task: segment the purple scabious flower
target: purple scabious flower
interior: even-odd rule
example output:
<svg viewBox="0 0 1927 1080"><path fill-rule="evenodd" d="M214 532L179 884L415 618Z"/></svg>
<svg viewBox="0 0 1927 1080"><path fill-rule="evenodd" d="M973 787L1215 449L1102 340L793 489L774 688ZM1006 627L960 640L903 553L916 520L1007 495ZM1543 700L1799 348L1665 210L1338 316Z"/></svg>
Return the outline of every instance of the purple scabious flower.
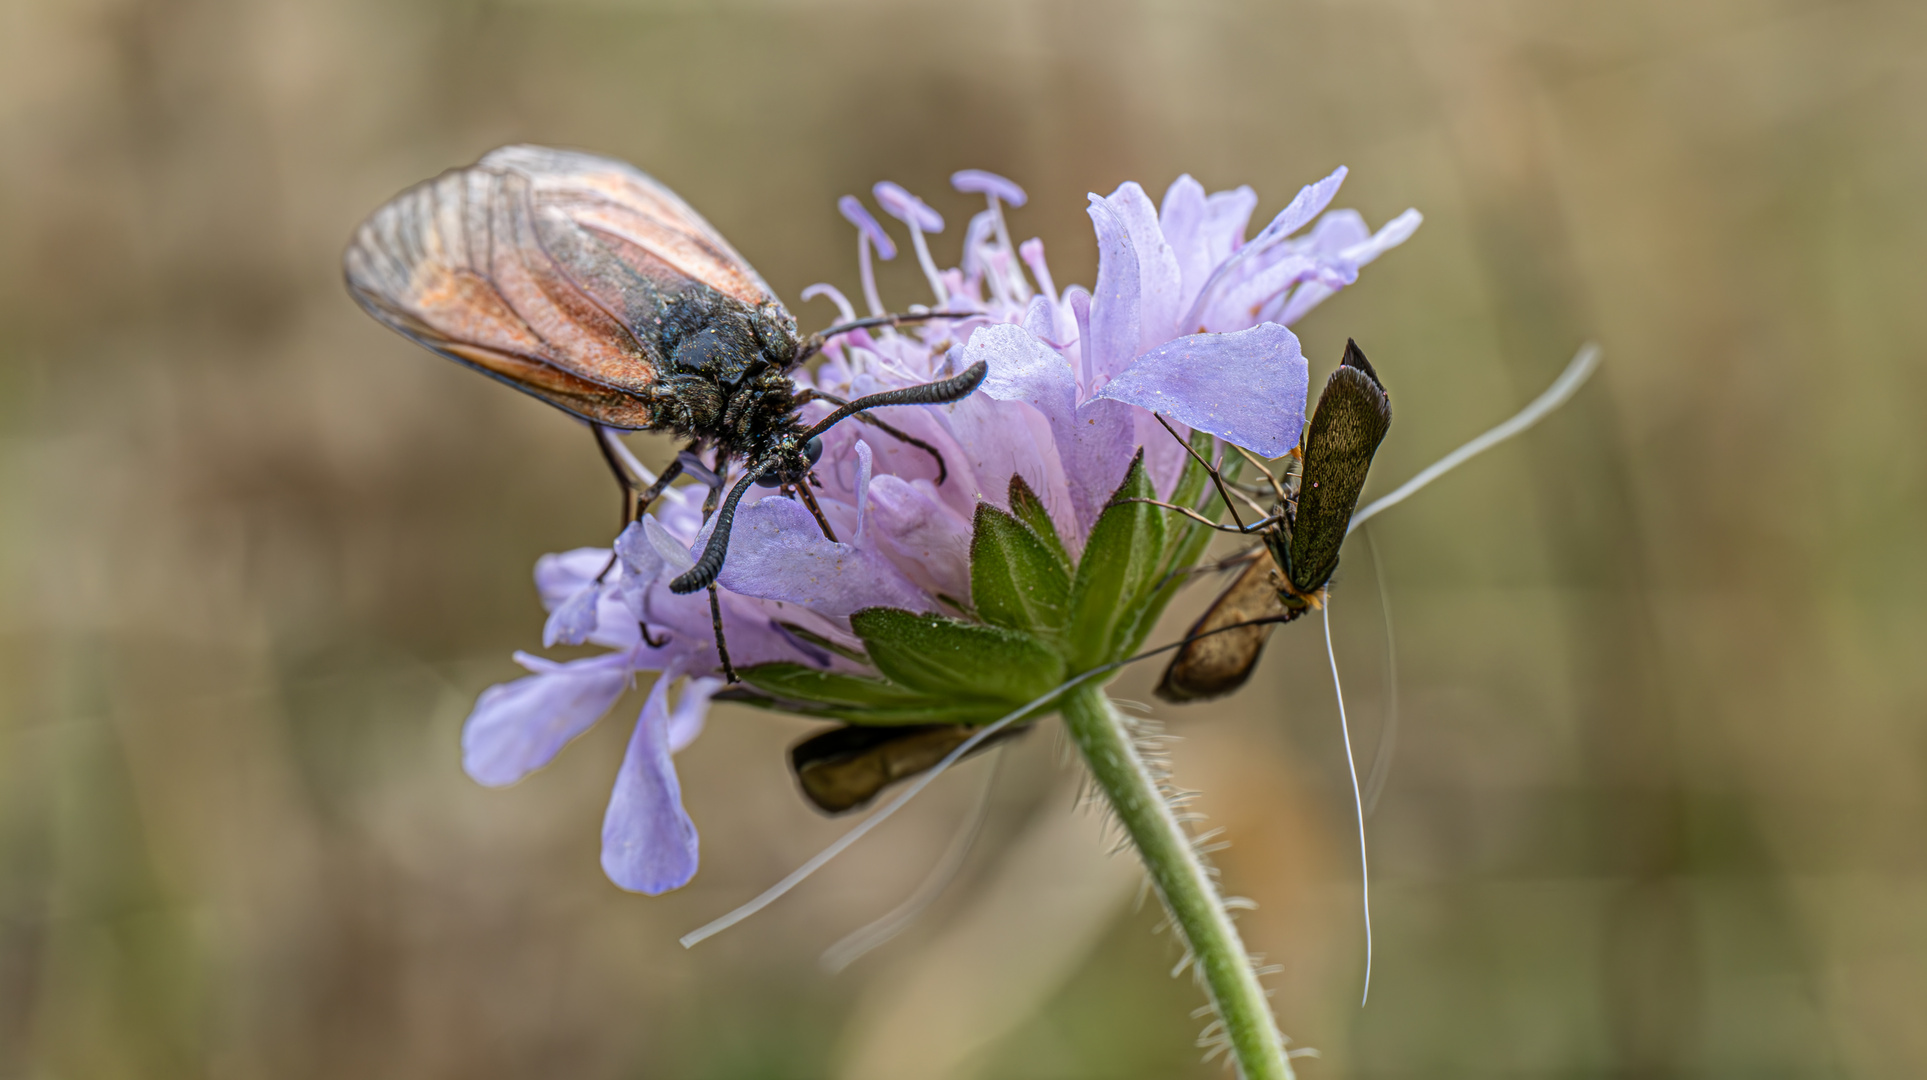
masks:
<svg viewBox="0 0 1927 1080"><path fill-rule="evenodd" d="M1297 445L1305 416L1308 368L1290 324L1356 278L1360 268L1410 236L1422 219L1411 209L1373 233L1354 210L1326 211L1346 173L1343 168L1304 189L1255 236L1245 236L1258 196L1248 187L1212 193L1181 175L1156 207L1136 182L1089 201L1100 261L1095 286L1058 289L1037 239L1013 246L1003 210L1026 202L1016 183L975 169L956 173L953 186L988 203L965 227L959 266L940 270L925 238L944 229L941 215L899 185L879 182L873 193L884 211L905 224L932 291L929 307L959 318L835 336L813 372L795 372L797 383L848 398L941 378L984 360L990 371L976 394L950 405L879 408L875 417L941 452L946 476L928 452L856 420L827 431L812 490L836 539L829 539L802 503L774 493L739 509L718 585L732 664L777 708L861 722L861 709L929 710L952 723L982 723L942 688L943 674L895 661L862 633L861 619L889 610L1012 637L973 589L973 548L984 512L1023 516L1051 538L1069 582L1115 494L1132 481L1162 499L1178 490L1188 454L1154 418L1276 458ZM506 785L539 768L601 717L644 672L657 675L627 749L605 820L603 866L617 886L653 895L685 884L697 870L697 833L683 807L671 756L696 737L721 682L708 596L668 590L709 537L695 493L674 488L610 547L544 555L534 573L548 617L543 644L600 644L608 653L561 663L517 653L529 676L484 691L463 731L464 767L481 784ZM870 258L897 254L887 232L854 196L838 204L856 230L866 313L881 313ZM1045 631L1047 687L1096 654ZM860 314L834 286L817 284L802 296L830 298L844 322ZM812 688L837 679L833 691L798 690L797 673L813 673ZM1162 604L1143 592L1149 622ZM812 404L805 422L829 410Z"/></svg>

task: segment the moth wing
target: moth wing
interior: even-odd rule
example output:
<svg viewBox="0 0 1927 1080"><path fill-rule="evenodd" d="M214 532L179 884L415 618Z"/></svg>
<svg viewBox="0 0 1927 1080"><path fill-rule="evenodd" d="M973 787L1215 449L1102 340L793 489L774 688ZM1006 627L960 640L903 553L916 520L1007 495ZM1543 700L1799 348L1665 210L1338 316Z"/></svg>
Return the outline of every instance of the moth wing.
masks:
<svg viewBox="0 0 1927 1080"><path fill-rule="evenodd" d="M754 308L777 300L762 278L705 219L665 185L625 162L580 152L514 144L492 151L478 162L477 168L502 170L529 177L536 206L555 211L594 235L636 273L655 280L697 282Z"/></svg>
<svg viewBox="0 0 1927 1080"><path fill-rule="evenodd" d="M1388 430L1391 419L1389 398L1363 353L1349 340L1343 364L1330 376L1304 438L1304 470L1289 544L1292 583L1303 593L1323 587L1336 569L1341 547L1376 450Z"/></svg>
<svg viewBox="0 0 1927 1080"><path fill-rule="evenodd" d="M586 419L624 428L648 427L651 416L646 400L661 375L660 316L666 301L687 290L710 290L755 303L775 303L759 276L688 205L643 173L623 163L579 153L513 145L410 189L376 211L360 228L343 259L350 292L368 312L405 336Z"/></svg>
<svg viewBox="0 0 1927 1080"><path fill-rule="evenodd" d="M824 731L791 747L791 766L806 797L821 811L836 815L866 806L886 787L935 767L943 758L977 732L975 727L952 724L895 726L848 725ZM972 750L975 754L1028 729L1020 725L999 731Z"/></svg>
<svg viewBox="0 0 1927 1080"><path fill-rule="evenodd" d="M1171 662L1154 693L1163 700L1176 703L1206 700L1233 692L1247 681L1275 624L1271 623L1223 629L1250 620L1269 617L1294 618L1298 612L1283 605L1271 576L1275 565L1262 548L1254 552L1244 569L1188 631L1187 638L1217 630L1182 647Z"/></svg>

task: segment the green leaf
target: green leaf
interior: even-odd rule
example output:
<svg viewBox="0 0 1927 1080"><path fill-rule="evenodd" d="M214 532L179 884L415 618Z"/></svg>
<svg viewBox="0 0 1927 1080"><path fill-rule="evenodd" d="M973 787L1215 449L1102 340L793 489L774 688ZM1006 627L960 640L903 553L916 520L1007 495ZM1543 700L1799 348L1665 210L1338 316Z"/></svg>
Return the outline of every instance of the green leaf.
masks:
<svg viewBox="0 0 1927 1080"><path fill-rule="evenodd" d="M1156 585L1164 554L1165 518L1169 512L1146 503L1123 500L1155 498L1154 488L1143 468L1141 448L1123 481L1093 527L1072 583L1067 646L1074 669L1082 671L1117 658L1117 651L1138 623L1140 603Z"/></svg>
<svg viewBox="0 0 1927 1080"><path fill-rule="evenodd" d="M851 618L852 627L865 642L866 650L881 673L900 685L929 694L966 699L1024 703L1048 691L1063 680L1064 661L1038 639L1018 631L889 608L871 608L856 612Z"/></svg>
<svg viewBox="0 0 1927 1080"><path fill-rule="evenodd" d="M1008 499L1011 514L1028 526L1032 531L1058 559L1068 575L1071 564L1070 557L1043 502L1020 475L1013 473L1008 488Z"/></svg>
<svg viewBox="0 0 1927 1080"><path fill-rule="evenodd" d="M881 679L822 670L795 663L776 662L737 668L738 675L752 687L779 698L802 703L872 706L907 706L925 701L928 697Z"/></svg>
<svg viewBox="0 0 1927 1080"><path fill-rule="evenodd" d="M972 596L979 616L994 625L1053 636L1063 627L1070 582L1065 565L1030 528L1018 519L986 503L977 504L971 547Z"/></svg>

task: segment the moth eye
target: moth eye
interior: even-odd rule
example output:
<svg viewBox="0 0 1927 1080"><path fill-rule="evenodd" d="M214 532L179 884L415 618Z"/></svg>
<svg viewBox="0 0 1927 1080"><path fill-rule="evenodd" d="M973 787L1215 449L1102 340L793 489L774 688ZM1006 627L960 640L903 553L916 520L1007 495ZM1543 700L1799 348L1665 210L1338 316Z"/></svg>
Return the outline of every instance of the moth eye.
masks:
<svg viewBox="0 0 1927 1080"><path fill-rule="evenodd" d="M804 455L810 465L814 466L820 459L823 452L823 447L820 437L812 437L804 447Z"/></svg>

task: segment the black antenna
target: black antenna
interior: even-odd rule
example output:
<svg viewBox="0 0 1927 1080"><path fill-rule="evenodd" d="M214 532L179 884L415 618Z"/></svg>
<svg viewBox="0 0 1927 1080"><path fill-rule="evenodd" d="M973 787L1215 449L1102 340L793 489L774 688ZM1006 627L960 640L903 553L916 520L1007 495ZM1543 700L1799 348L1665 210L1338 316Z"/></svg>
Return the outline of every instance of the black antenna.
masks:
<svg viewBox="0 0 1927 1080"><path fill-rule="evenodd" d="M849 416L869 409L894 405L935 404L958 400L973 393L988 373L987 362L979 361L959 375L950 378L866 396L842 405L816 424L795 437L793 445L802 445ZM713 583L724 565L735 509L752 483L781 465L779 454L773 454L755 463L730 491L717 513L713 530L702 555L691 569L670 582L671 591L678 594L692 593Z"/></svg>

